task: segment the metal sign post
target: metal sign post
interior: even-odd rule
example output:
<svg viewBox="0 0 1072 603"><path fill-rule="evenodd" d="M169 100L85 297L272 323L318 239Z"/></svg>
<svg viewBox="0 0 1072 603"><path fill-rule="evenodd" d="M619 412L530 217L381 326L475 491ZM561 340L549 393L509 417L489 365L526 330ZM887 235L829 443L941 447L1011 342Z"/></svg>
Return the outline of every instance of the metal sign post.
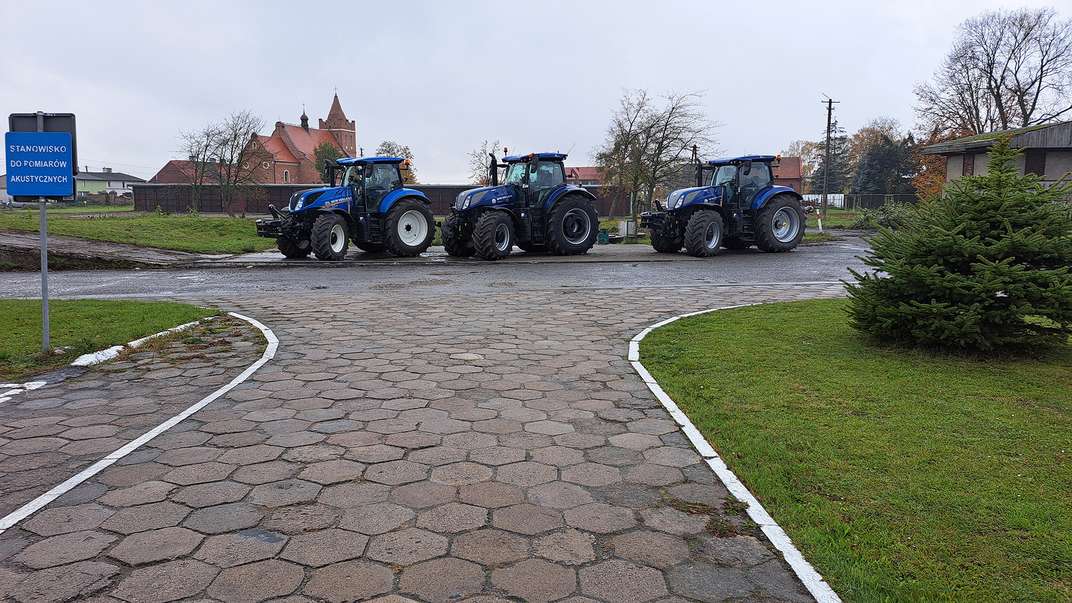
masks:
<svg viewBox="0 0 1072 603"><path fill-rule="evenodd" d="M13 114L9 116L9 131L5 137L8 192L16 198L23 197L37 198L39 205L40 260L42 308L42 350L47 353L51 350L48 281L47 198L66 198L74 194L74 176L77 172L77 162L75 150L75 120L73 114L51 114L38 112L31 114Z"/></svg>

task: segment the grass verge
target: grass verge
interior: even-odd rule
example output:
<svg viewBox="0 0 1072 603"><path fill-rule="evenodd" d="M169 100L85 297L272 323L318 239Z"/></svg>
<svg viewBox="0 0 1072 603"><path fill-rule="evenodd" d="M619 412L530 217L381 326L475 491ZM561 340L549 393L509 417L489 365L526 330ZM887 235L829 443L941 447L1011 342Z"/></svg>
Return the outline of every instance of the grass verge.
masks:
<svg viewBox="0 0 1072 603"><path fill-rule="evenodd" d="M54 348L63 348L63 353L45 355L41 353L41 305L39 300L0 300L0 315L4 315L6 327L0 333L0 381L18 381L34 375L67 365L79 355L126 343L135 339L214 314L213 310L186 304L167 302L95 300L50 300L51 342Z"/></svg>
<svg viewBox="0 0 1072 603"><path fill-rule="evenodd" d="M118 212L89 216L50 212L47 226L51 234L197 253L222 254L234 254L275 248L275 240L256 236L253 219L180 215L162 215L150 213ZM0 212L0 229L38 231L38 209L27 208Z"/></svg>
<svg viewBox="0 0 1072 603"><path fill-rule="evenodd" d="M654 332L641 344L643 362L845 601L1052 601L1072 599L1072 377L1072 347L1041 359L984 361L874 346L848 327L843 300L822 300L741 308L680 320Z"/></svg>

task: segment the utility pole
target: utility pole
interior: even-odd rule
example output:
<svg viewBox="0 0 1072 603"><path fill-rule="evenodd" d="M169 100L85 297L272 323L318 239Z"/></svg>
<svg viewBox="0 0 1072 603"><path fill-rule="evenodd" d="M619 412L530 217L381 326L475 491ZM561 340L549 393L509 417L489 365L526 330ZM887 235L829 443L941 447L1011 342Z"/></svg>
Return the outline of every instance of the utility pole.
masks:
<svg viewBox="0 0 1072 603"><path fill-rule="evenodd" d="M821 219L826 218L828 209L828 194L831 148L832 121L833 105L839 103L828 96L824 94L826 100L822 101L827 107L827 117L823 173L823 184L821 202L820 227L820 232L822 230Z"/></svg>

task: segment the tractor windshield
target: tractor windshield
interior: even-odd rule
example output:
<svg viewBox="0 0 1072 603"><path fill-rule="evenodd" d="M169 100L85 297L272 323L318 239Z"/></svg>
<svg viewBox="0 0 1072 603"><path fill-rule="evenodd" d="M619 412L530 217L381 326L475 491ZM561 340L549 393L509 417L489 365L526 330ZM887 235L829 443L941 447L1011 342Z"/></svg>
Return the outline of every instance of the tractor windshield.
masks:
<svg viewBox="0 0 1072 603"><path fill-rule="evenodd" d="M351 186L353 185L360 186L363 178L363 168L360 166L352 165L347 167L343 178L342 186Z"/></svg>
<svg viewBox="0 0 1072 603"><path fill-rule="evenodd" d="M736 175L737 168L733 165L721 165L713 174L711 182L711 186L717 186L723 184L732 184Z"/></svg>
<svg viewBox="0 0 1072 603"><path fill-rule="evenodd" d="M504 184L512 184L519 185L523 183L527 164L524 162L509 163L504 180Z"/></svg>

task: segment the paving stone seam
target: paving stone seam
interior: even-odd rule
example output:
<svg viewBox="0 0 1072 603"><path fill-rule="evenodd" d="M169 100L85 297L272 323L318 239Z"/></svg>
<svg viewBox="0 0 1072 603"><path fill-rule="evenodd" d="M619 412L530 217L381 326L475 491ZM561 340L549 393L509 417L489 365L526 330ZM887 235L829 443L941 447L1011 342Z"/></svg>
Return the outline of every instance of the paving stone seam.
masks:
<svg viewBox="0 0 1072 603"><path fill-rule="evenodd" d="M0 534L9 529L69 491L192 415L245 381L265 364L274 358L279 342L273 331L265 325L255 319L230 311L228 315L251 324L261 332L267 342L266 347L260 358L229 382L194 404L96 462L90 466L0 519Z"/></svg>
<svg viewBox="0 0 1072 603"><path fill-rule="evenodd" d="M820 603L841 603L841 599L795 546L788 535L726 464L707 440L675 402L662 388L641 362L639 350L640 342L654 330L684 318L721 311L764 304L768 302L724 306L677 315L653 324L640 331L629 341L627 359L644 383L677 423L697 451L716 474L730 493L747 506L747 513L782 555L812 596Z"/></svg>

